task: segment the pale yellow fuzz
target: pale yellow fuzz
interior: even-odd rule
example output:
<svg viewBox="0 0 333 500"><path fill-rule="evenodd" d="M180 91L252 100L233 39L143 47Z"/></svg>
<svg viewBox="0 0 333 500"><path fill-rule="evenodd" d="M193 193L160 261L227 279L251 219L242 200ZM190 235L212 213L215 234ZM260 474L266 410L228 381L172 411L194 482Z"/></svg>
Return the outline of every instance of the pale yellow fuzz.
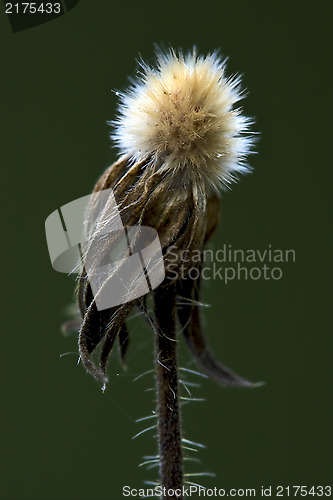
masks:
<svg viewBox="0 0 333 500"><path fill-rule="evenodd" d="M244 159L250 151L252 140L246 133L251 122L248 118L242 116L240 110L232 108L241 98L238 78L227 79L225 75L225 63L215 54L199 58L194 52L184 57L181 53L178 57L172 50L168 55L159 55L156 70L142 64L143 74L127 93L122 94L118 119L115 123L116 130L113 136L122 154L128 154L136 161L147 160L156 165L157 169L177 182L186 184L193 178L200 178L210 187L218 188L224 186L237 179L237 174L249 171Z"/></svg>

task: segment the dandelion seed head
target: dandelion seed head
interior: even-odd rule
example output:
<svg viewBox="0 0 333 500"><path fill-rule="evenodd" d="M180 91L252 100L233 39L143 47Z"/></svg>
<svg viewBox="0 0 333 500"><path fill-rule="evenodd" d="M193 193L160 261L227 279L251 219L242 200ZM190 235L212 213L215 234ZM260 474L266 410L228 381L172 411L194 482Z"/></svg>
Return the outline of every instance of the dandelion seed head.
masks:
<svg viewBox="0 0 333 500"><path fill-rule="evenodd" d="M121 153L130 155L134 161L150 161L162 172L178 181L186 182L194 176L201 179L214 188L227 187L232 181L236 181L239 173L247 173L250 169L246 160L252 146L252 137L247 133L253 121L243 115L240 108L234 107L244 96L241 90L239 77L227 77L225 73L225 61L215 52L206 56L197 56L195 50L185 56L181 53L177 54L171 50L168 54L158 53L156 68L141 63L142 70L139 77L126 92L121 94L118 118L114 123L115 131L112 135Z"/></svg>

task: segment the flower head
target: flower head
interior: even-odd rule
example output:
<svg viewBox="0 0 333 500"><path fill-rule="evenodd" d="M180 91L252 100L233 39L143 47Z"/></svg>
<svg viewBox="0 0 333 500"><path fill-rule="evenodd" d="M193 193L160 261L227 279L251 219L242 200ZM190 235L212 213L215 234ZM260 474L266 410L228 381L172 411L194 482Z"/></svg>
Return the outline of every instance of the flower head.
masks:
<svg viewBox="0 0 333 500"><path fill-rule="evenodd" d="M251 120L243 116L240 109L233 106L244 97L240 88L240 77L227 78L225 74L225 62L215 53L205 56L197 56L195 51L185 56L180 52L178 56L172 50L167 54L159 53L155 69L141 62L142 70L139 78L126 93L122 93L118 119L114 123L117 131L112 135L122 154L129 154L135 162L149 159L168 177L186 182L193 177L202 178L208 186L219 188L237 179L238 174L248 172L249 168L246 163L246 158L251 149L252 139L247 133Z"/></svg>
<svg viewBox="0 0 333 500"><path fill-rule="evenodd" d="M165 269L165 280L152 293L155 300L155 314L149 315L144 297L99 312L85 269L80 275L78 287L78 300L83 319L79 336L80 359L88 371L105 384L107 380L106 365L115 340L119 338L121 359L124 359L128 345L127 316L133 308L139 308L154 327L155 334L159 336L169 321L164 309L172 311L172 319L177 317L187 344L197 363L206 374L223 385L252 386L250 382L237 375L217 361L211 352L201 328L199 308L200 302L200 272L195 279L190 276L191 269L196 268L201 271L201 263L192 256L202 254L205 245L217 227L220 199L217 189L235 180L238 173L248 171L245 160L253 140L246 133L251 122L233 105L241 99L240 79L225 77L225 64L216 53L204 57L198 56L194 52L186 56L172 52L159 56L156 70L143 64L141 78L122 97L114 137L123 156L106 170L95 186L94 193L112 188L124 227L149 226L158 231ZM103 233L102 244L94 257L94 265L96 269L105 261L117 240L117 233L106 238ZM113 198L106 201L100 220L91 231L91 236L97 239L101 236L103 215ZM93 355L100 344L99 365L94 362ZM87 212L87 221L97 208L90 206ZM111 280L117 269L115 265L106 279ZM183 259L184 251L189 258ZM172 328L177 327L174 320Z"/></svg>

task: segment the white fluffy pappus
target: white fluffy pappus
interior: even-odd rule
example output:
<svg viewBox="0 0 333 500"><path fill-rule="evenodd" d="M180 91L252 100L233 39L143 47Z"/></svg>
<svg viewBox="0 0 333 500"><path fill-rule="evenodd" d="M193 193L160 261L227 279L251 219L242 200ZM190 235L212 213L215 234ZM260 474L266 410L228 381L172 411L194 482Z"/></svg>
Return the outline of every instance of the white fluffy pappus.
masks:
<svg viewBox="0 0 333 500"><path fill-rule="evenodd" d="M145 161L155 165L158 171L164 174L165 178L186 184L194 178L204 181L208 188L228 187L232 181L236 181L239 173L246 173L250 171L246 159L251 150L253 139L249 134L249 128L253 121L242 114L241 109L233 106L245 96L241 90L239 77L225 77L225 61L215 52L206 56L197 56L195 50L184 56L180 51L178 55L171 49L168 54L158 53L156 69L151 67L142 62L140 76L125 93L120 93L120 101L118 119L112 123L116 131L111 135L119 149L120 153L129 155L133 161Z"/></svg>

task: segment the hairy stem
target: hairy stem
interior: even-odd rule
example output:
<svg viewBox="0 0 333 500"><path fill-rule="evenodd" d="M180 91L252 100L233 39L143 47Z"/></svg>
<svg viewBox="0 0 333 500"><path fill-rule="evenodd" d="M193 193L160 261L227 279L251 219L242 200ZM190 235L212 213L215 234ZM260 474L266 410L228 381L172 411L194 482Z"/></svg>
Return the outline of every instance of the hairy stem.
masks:
<svg viewBox="0 0 333 500"><path fill-rule="evenodd" d="M160 485L167 490L174 490L182 488L183 481L181 424L178 389L177 356L176 358L177 344L175 329L175 289L172 285L167 287L162 287L155 292L155 312L158 329L156 333L156 376L158 409L158 430L160 465ZM172 499L176 496L171 493L163 496L164 500Z"/></svg>

